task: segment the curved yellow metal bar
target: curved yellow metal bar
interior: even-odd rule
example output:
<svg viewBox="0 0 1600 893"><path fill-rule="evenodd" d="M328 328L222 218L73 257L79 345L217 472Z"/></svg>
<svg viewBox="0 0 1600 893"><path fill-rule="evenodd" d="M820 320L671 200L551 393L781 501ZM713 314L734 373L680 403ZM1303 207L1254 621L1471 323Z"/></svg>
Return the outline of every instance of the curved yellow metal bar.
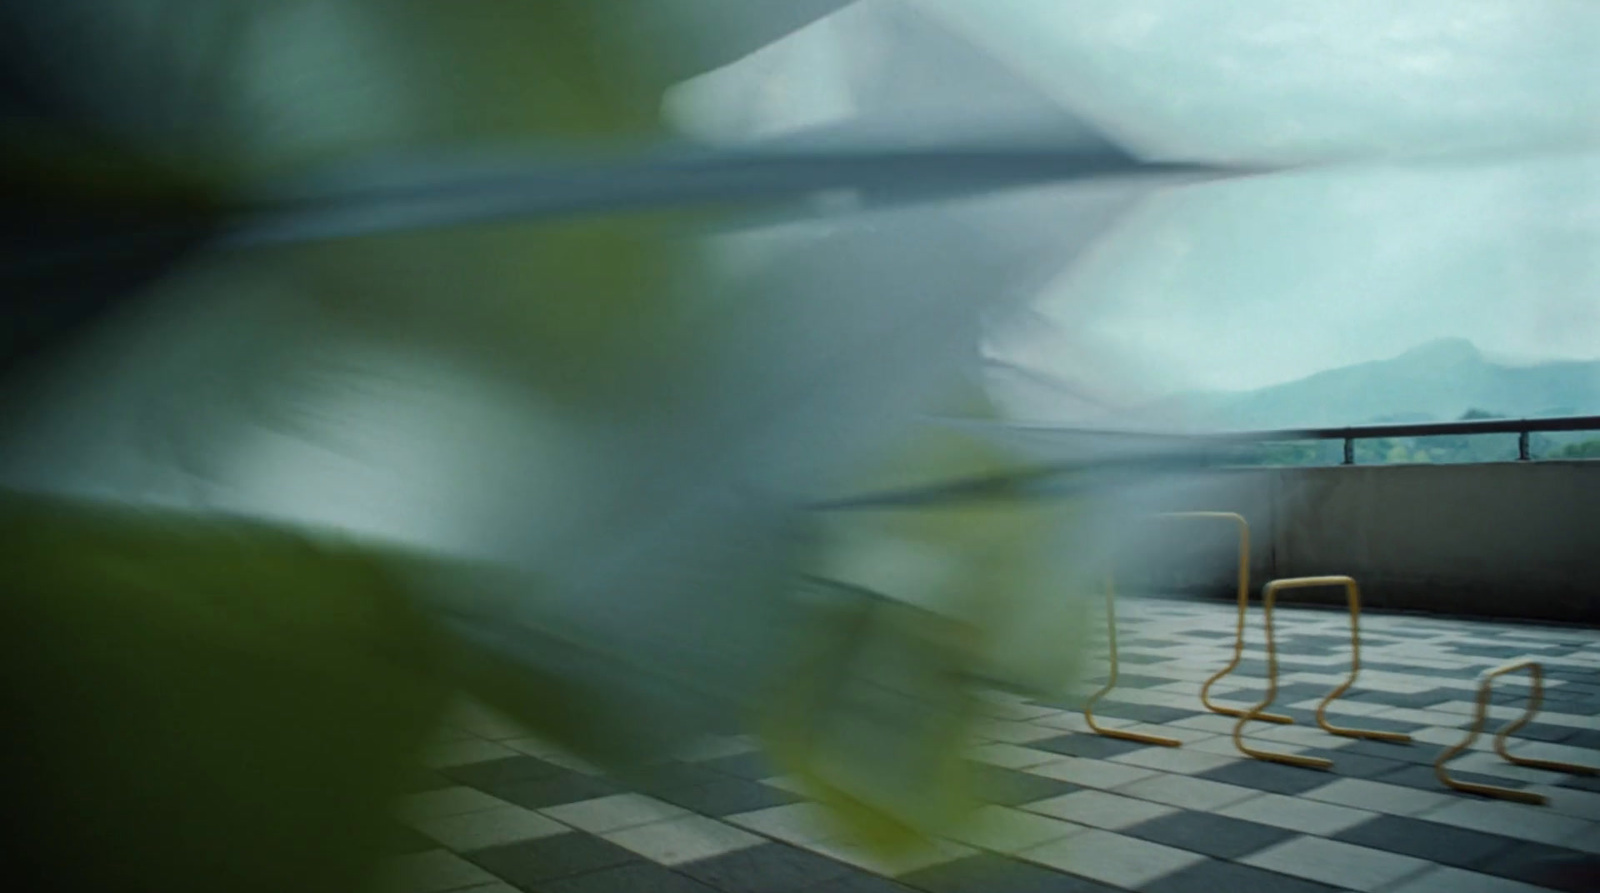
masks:
<svg viewBox="0 0 1600 893"><path fill-rule="evenodd" d="M1325 697L1316 710L1317 724L1326 731L1337 736L1403 743L1409 743L1413 740L1409 734L1335 726L1326 719L1327 706L1354 686L1360 670L1360 641L1359 620L1361 607L1359 586L1354 579L1346 576L1301 578L1279 581L1269 585L1275 595L1277 589L1286 589L1341 585L1345 588L1351 627L1351 669L1346 681ZM1265 610L1270 614L1272 601L1264 595ZM1275 648L1275 643L1269 638L1269 649Z"/></svg>
<svg viewBox="0 0 1600 893"><path fill-rule="evenodd" d="M1241 718L1247 711L1215 704L1208 694L1215 683L1235 670L1242 660L1245 638L1250 576L1249 566L1251 545L1249 524L1241 514L1229 512L1195 511L1165 513L1157 517L1165 519L1224 520L1235 522L1239 531L1237 582L1237 623L1233 656L1225 667L1205 681L1200 690L1200 702L1210 712ZM1290 716L1262 712L1257 718L1262 721L1292 725L1294 721Z"/></svg>
<svg viewBox="0 0 1600 893"><path fill-rule="evenodd" d="M1464 740L1442 752L1434 764L1435 774L1444 785L1453 789L1495 798L1537 805L1547 804L1547 798L1539 794L1506 787L1462 781L1450 777L1445 767L1447 762L1469 748L1481 732L1486 719L1494 679L1527 668L1532 683L1528 706L1522 716L1505 726L1495 736L1494 749L1503 759L1517 765L1590 776L1600 774L1600 769L1575 764L1513 756L1506 749L1506 739L1533 719L1543 702L1543 679L1542 664L1525 658L1481 673L1473 721Z"/></svg>
<svg viewBox="0 0 1600 893"><path fill-rule="evenodd" d="M1182 742L1176 739L1166 737L1101 727L1096 721L1093 714L1093 705L1116 686L1118 675L1118 657L1115 612L1114 583L1112 575L1108 572L1106 582L1106 611L1109 645L1109 675L1105 685L1088 698L1084 707L1084 715L1089 728L1097 734L1116 739L1169 747L1180 747Z"/></svg>
<svg viewBox="0 0 1600 893"><path fill-rule="evenodd" d="M1351 688L1357 679L1360 668L1360 640L1359 627L1360 599L1359 584L1347 575L1278 579L1268 584L1263 591L1268 664L1267 695L1235 727L1233 736L1235 745L1240 751L1255 758L1314 768L1328 769L1333 764L1329 760L1254 749L1244 745L1243 728L1276 699L1278 666L1273 611L1277 595L1281 590L1338 586L1345 589L1351 624L1351 670L1345 682L1332 691L1319 703L1316 713L1318 725L1331 734L1347 737L1406 743L1412 740L1409 734L1335 726L1326 719L1327 706Z"/></svg>
<svg viewBox="0 0 1600 893"><path fill-rule="evenodd" d="M1276 699L1278 674L1272 606L1277 584L1284 581L1273 581L1263 591L1263 599L1268 666L1266 689L1262 700L1244 713L1235 725L1232 736L1235 747L1243 754L1261 760L1317 769L1328 769L1333 765L1331 760L1256 749L1245 744L1243 733L1246 724L1255 719Z"/></svg>

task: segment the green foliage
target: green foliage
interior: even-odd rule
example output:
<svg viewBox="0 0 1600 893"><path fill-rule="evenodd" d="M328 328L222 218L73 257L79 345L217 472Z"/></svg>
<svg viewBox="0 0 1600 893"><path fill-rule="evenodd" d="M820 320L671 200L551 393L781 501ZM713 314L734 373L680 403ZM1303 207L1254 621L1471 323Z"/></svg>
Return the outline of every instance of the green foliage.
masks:
<svg viewBox="0 0 1600 893"><path fill-rule="evenodd" d="M1580 442L1568 444L1555 453L1555 458L1572 459L1591 459L1600 458L1600 439L1592 439Z"/></svg>

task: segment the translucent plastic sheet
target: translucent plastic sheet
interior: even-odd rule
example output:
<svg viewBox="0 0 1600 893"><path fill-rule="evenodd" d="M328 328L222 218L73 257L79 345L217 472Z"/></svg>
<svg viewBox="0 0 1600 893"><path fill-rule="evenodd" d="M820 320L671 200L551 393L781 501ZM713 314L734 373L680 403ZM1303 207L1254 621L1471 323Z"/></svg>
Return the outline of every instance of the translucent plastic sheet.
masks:
<svg viewBox="0 0 1600 893"><path fill-rule="evenodd" d="M197 256L10 392L0 480L16 489L178 509L204 518L246 518L407 554L400 566L430 614L464 646L447 677L521 709L518 720L624 772L709 729L758 728L786 768L863 833L886 845L948 830L969 800L962 760L977 687L1055 694L1071 681L1084 632L1081 610L1146 508L1186 481L1115 459L1193 459L1188 442L1035 434L1011 422L1163 428L1187 423L1184 404L1150 404L1176 370L1103 325L1115 310L1095 276L1138 259L1153 213L1275 178L1238 183L1189 161L1288 166L1325 158L1330 143L1284 137L1259 154L1226 126L1159 103L1153 111L1205 137L1165 143L1094 97L1107 76L1100 64L1150 22L1107 7L1103 48L1056 52L1094 3L1054 15L1050 3L887 2L750 5L718 27L716 3L304 2L212 7L189 23L195 4L108 4L86 20L40 17L41 36L66 27L87 48L118 46L78 73L88 113L125 144L187 174L207 194L280 200L224 221L221 249ZM953 146L970 153L1023 146L1081 175L985 186L958 152L963 184L905 183L911 165L835 166L824 189L814 167L757 164L737 152L838 153ZM1080 462L1074 485L1045 500L1019 486L972 500L893 506L837 503L854 494L905 490L1057 460ZM414 175L443 173L417 227L381 202L310 239L299 227ZM656 172L685 173L702 202L634 201ZM539 185L579 197L519 219ZM644 150L687 141L697 162L664 164ZM105 85L120 80L129 97L172 105L140 116ZM450 214L490 199L503 205L451 227ZM1375 148L1355 139L1332 155Z"/></svg>

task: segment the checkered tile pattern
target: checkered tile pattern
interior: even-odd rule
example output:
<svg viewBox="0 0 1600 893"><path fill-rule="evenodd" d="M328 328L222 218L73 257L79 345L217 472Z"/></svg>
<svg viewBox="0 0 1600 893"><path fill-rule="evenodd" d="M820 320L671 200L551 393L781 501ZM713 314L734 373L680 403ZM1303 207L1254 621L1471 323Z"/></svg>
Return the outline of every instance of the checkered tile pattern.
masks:
<svg viewBox="0 0 1600 893"><path fill-rule="evenodd" d="M1395 615L1363 615L1363 669L1357 686L1329 709L1334 723L1411 733L1416 743L1399 745L1333 737L1315 727L1312 710L1348 673L1348 618L1341 612L1290 607L1279 608L1280 688L1274 710L1292 715L1295 725L1251 724L1248 736L1263 747L1333 759L1331 771L1304 769L1243 758L1230 741L1234 720L1201 709L1198 686L1231 658L1234 608L1214 603L1128 599L1119 608L1121 672L1118 686L1095 710L1105 725L1179 738L1181 748L1154 747L1093 735L1084 724L1080 697L1043 703L997 694L985 697L988 716L973 754L991 804L961 837L885 863L844 840L770 768L753 744L739 737L708 741L664 765L645 790L629 790L484 711L465 708L446 728L401 810L389 889L409 893L536 891L543 893L892 893L1086 893L1090 891L1303 893L1344 890L1408 893L1600 889L1600 780L1507 765L1492 752L1487 735L1453 764L1457 777L1545 793L1550 805L1530 806L1460 794L1438 785L1430 765L1442 747L1459 741L1471 714L1477 672L1516 657L1536 657L1546 667L1546 707L1513 747L1526 755L1600 766L1600 632ZM1254 629L1239 669L1212 689L1215 700L1242 708L1260 699L1265 666L1258 629ZM1501 683L1493 718L1515 718L1526 703L1526 680L1509 678Z"/></svg>

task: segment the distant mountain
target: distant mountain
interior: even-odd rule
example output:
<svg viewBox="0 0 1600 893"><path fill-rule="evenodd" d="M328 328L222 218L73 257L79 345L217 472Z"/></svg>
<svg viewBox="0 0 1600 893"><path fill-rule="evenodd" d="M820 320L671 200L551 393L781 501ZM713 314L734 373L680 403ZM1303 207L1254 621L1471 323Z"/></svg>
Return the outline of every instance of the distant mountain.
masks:
<svg viewBox="0 0 1600 893"><path fill-rule="evenodd" d="M1427 343L1392 359L1358 364L1318 373L1300 380L1248 392L1196 392L1163 402L1160 412L1169 413L1175 408L1198 425L1235 429L1274 429L1456 419L1474 409L1505 417L1529 417L1600 413L1600 362L1554 362L1522 366L1492 362L1468 340L1446 339Z"/></svg>

